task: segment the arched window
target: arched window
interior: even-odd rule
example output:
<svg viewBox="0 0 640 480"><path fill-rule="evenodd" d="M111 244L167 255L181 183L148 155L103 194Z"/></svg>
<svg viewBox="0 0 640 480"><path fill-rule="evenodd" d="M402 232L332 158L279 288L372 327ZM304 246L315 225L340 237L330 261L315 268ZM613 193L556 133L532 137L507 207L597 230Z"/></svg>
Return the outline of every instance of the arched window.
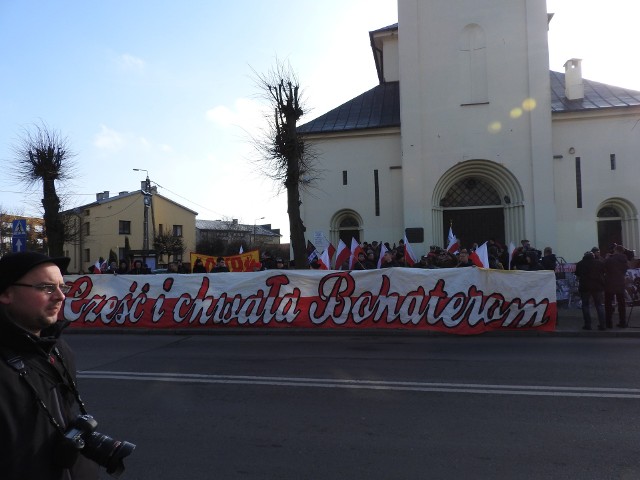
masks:
<svg viewBox="0 0 640 480"><path fill-rule="evenodd" d="M502 202L498 193L493 186L481 179L470 177L459 181L452 186L441 201L441 206L446 208L474 206L501 205Z"/></svg>
<svg viewBox="0 0 640 480"><path fill-rule="evenodd" d="M484 31L478 24L469 24L463 30L460 36L459 47L459 55L461 86L461 104L467 104L488 103L488 87L486 53L486 40Z"/></svg>
<svg viewBox="0 0 640 480"><path fill-rule="evenodd" d="M361 241L360 237L362 228L362 221L360 217L356 212L349 210L343 210L335 214L331 222L332 237L332 241L338 240L342 240L347 246L351 246L351 239L354 238L359 242Z"/></svg>

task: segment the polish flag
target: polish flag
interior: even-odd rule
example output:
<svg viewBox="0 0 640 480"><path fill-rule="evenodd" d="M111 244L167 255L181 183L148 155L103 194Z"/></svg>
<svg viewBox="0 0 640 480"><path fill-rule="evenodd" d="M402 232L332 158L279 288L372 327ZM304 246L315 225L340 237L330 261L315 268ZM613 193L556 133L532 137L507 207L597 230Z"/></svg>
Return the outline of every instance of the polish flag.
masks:
<svg viewBox="0 0 640 480"><path fill-rule="evenodd" d="M320 269L323 270L329 270L330 268L330 259L328 251L328 249L325 249L323 253L318 258L318 262L320 265Z"/></svg>
<svg viewBox="0 0 640 480"><path fill-rule="evenodd" d="M329 259L333 258L334 255L336 251L336 249L323 233L323 237L326 244L328 245L327 248L329 256Z"/></svg>
<svg viewBox="0 0 640 480"><path fill-rule="evenodd" d="M381 267L381 266L384 255L388 250L384 243L381 243L380 255L378 260L377 267L379 270Z"/></svg>
<svg viewBox="0 0 640 480"><path fill-rule="evenodd" d="M514 243L510 242L508 246L508 262L507 269L511 269L511 263L516 250L516 247Z"/></svg>
<svg viewBox="0 0 640 480"><path fill-rule="evenodd" d="M336 260L335 261L335 267L337 270L341 269L344 262L348 260L351 256L351 252L341 238L338 245Z"/></svg>
<svg viewBox="0 0 640 480"><path fill-rule="evenodd" d="M403 238L405 247L404 250L404 257L406 266L413 267L417 261L417 258L413 251L411 246L407 239L406 234L405 234Z"/></svg>
<svg viewBox="0 0 640 480"><path fill-rule="evenodd" d="M455 235L453 233L451 225L449 230L448 237L448 242L447 251L453 254L454 254L458 253L459 247L459 242Z"/></svg>
<svg viewBox="0 0 640 480"><path fill-rule="evenodd" d="M93 273L96 274L100 274L102 273L100 260L98 259L95 263Z"/></svg>
<svg viewBox="0 0 640 480"><path fill-rule="evenodd" d="M353 266L357 260L358 254L361 253L365 253L363 249L356 239L352 236L351 247L351 255L349 265L349 269L353 269Z"/></svg>
<svg viewBox="0 0 640 480"><path fill-rule="evenodd" d="M480 246L474 251L469 254L469 259L477 266L483 268L489 268L488 252L487 243L489 242L486 242Z"/></svg>

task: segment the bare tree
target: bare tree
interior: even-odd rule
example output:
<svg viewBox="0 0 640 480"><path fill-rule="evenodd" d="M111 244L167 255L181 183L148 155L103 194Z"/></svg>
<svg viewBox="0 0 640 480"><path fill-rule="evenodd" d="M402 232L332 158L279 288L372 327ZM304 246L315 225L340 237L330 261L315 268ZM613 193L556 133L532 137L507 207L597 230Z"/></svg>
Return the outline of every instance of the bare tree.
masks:
<svg viewBox="0 0 640 480"><path fill-rule="evenodd" d="M64 223L60 212L61 202L56 190L56 182L71 178L70 174L73 170L73 165L71 161L74 155L69 148L67 138L61 136L59 132L51 129L43 122L24 129L18 144L14 148L16 163L14 169L14 176L21 182L29 186L42 182L43 195L42 202L44 213L45 232L50 256L62 256L65 237Z"/></svg>
<svg viewBox="0 0 640 480"><path fill-rule="evenodd" d="M305 229L300 212L301 200L300 189L311 185L316 176L315 157L309 144L297 131L297 122L305 112L302 100L299 81L289 65L276 60L276 67L266 74L256 74L258 86L270 104L272 112L267 118L267 127L260 139L254 139L253 143L258 151L261 170L281 188L287 189L287 210L289 218L291 244L296 268L302 269L307 267Z"/></svg>

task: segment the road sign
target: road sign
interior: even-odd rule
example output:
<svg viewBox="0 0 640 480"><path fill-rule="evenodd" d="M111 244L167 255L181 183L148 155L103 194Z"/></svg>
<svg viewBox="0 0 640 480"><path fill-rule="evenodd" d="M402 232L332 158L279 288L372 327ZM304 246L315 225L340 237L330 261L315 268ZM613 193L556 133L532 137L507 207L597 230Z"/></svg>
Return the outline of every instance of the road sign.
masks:
<svg viewBox="0 0 640 480"><path fill-rule="evenodd" d="M13 220L12 227L13 232L12 241L12 252L22 252L26 250L26 235L27 237L26 219L17 219Z"/></svg>

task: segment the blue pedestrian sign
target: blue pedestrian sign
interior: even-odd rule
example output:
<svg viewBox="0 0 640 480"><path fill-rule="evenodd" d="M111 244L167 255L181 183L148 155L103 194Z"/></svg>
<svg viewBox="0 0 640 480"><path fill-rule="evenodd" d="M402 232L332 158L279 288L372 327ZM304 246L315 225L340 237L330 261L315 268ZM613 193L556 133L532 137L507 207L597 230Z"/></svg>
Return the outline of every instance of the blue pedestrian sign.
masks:
<svg viewBox="0 0 640 480"><path fill-rule="evenodd" d="M15 252L22 252L26 251L27 230L26 225L26 219L17 219L13 220L12 227L12 250L15 254Z"/></svg>

